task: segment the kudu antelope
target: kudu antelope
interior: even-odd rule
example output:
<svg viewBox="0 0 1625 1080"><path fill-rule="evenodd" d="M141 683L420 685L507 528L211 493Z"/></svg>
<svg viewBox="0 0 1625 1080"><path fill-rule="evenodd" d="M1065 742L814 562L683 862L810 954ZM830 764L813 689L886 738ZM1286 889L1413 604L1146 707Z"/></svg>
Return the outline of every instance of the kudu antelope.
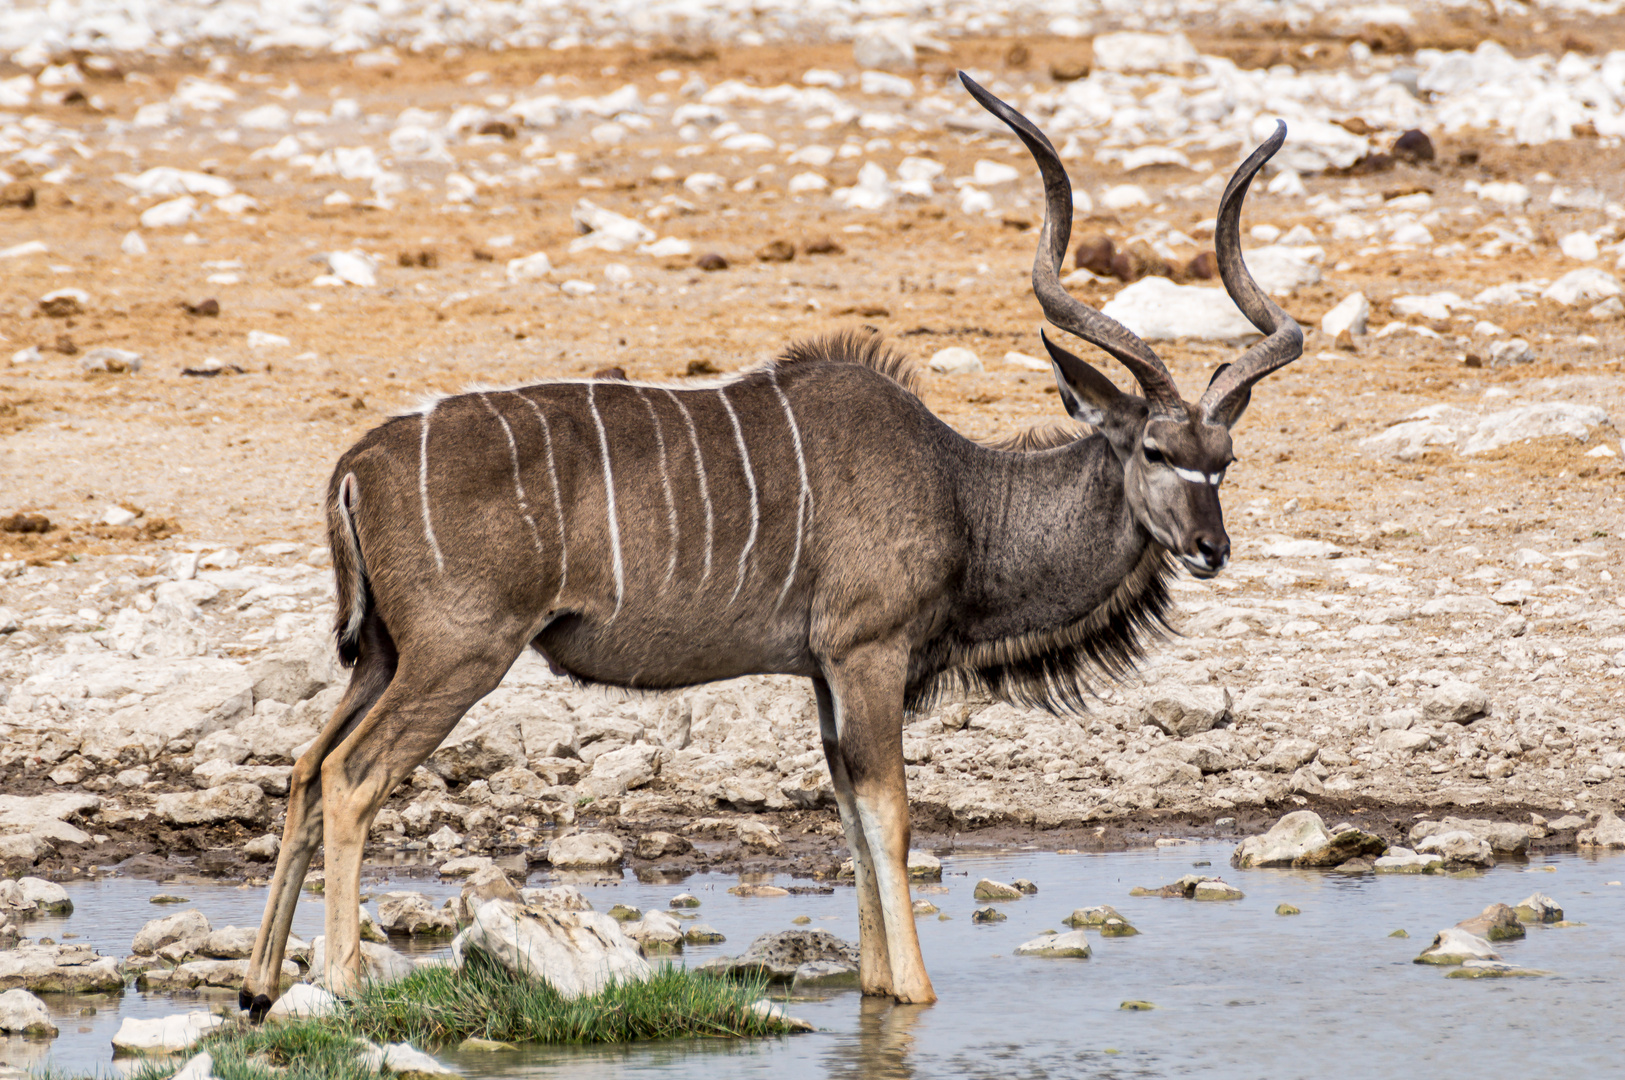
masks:
<svg viewBox="0 0 1625 1080"><path fill-rule="evenodd" d="M811 678L839 815L856 871L863 991L921 1004L935 999L916 939L905 865L910 835L901 742L902 716L945 690L971 687L1028 707L1083 709L1091 675L1125 672L1165 620L1172 556L1201 578L1217 574L1229 558L1217 489L1232 458L1230 434L1256 381L1301 354L1301 331L1252 281L1239 252L1239 214L1250 180L1284 140L1284 125L1240 167L1221 199L1215 241L1226 290L1266 338L1217 372L1198 403L1186 403L1157 355L1126 328L1069 296L1057 280L1071 233L1071 187L1053 146L1028 120L965 77L970 92L1021 136L1043 172L1048 207L1032 281L1048 320L1119 359L1139 382L1140 395L1125 394L1088 364L1046 340L1066 411L1095 428L982 446L957 435L921 403L909 365L872 338L838 337L792 346L781 359L713 385L656 386L623 381L563 381L455 396L375 428L340 458L327 491L327 523L338 587L337 644L353 675L333 718L294 769L282 850L240 1002L256 1018L270 1008L300 885L320 839L326 849L326 983L341 994L360 979L358 896L364 839L381 804L530 645L578 681L652 691L764 672Z"/></svg>

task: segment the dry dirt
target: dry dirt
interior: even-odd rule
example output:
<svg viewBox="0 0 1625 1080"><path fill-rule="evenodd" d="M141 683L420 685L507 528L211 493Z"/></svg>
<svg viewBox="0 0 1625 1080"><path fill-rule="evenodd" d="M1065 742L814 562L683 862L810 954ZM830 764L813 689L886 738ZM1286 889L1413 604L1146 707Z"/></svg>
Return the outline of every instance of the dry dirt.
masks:
<svg viewBox="0 0 1625 1080"><path fill-rule="evenodd" d="M5 166L39 192L36 206L0 208L0 247L41 239L51 254L0 263L0 338L5 354L38 344L44 360L0 369L0 514L39 512L54 523L45 534L0 532L0 555L35 568L0 587L0 601L24 613L45 581L79 582L117 555L154 567L173 550L322 541L319 496L334 458L364 430L424 395L622 368L633 378L684 378L696 364L728 372L762 361L799 337L869 326L921 361L949 344L974 348L986 372L926 378L926 403L966 436L988 438L1059 416L1050 377L1003 364L1006 350L1039 353L1040 314L1027 280L1041 211L1029 161L1012 140L938 133L892 135L893 146L829 165L831 186L852 183L864 159L893 169L909 153L937 158L956 176L991 156L1021 167L1026 205L990 218L961 214L949 194L868 214L837 210L825 195L786 195L791 166L715 149L677 160L678 141L647 132L618 147L595 146L580 119L549 131L553 150L580 154L576 169L546 168L531 182L483 188L473 204L445 205L440 184L398 193L392 209L367 208L368 187L250 155L278 136L220 143L210 117L185 127L106 130L202 67L151 61L141 82L95 80L85 88L102 106L41 107L36 115L80 131L97 152L56 185ZM1387 694L1337 681L1376 656L1397 695L1403 672L1443 667L1486 687L1501 716L1605 732L1588 759L1563 746L1528 764L1524 788L1486 782L1479 759L1441 753L1378 784L1376 766L1336 799L1272 789L1265 809L1243 807L1241 829L1307 797L1332 813L1366 809L1400 818L1444 801L1512 814L1619 800L1625 778L1586 783L1585 768L1619 746L1623 682L1596 642L1621 633L1621 458L1586 455L1619 432L1604 428L1587 443L1559 436L1468 458L1446 448L1405 463L1365 453L1359 442L1426 404L1479 405L1493 386L1517 402L1565 398L1625 403L1625 323L1539 302L1484 315L1535 345L1535 364L1467 367L1454 322L1436 339L1405 333L1340 349L1313 332L1302 360L1258 386L1223 490L1236 564L1218 583L1182 588L1180 600L1243 605L1284 598L1387 604L1333 573L1338 560L1270 560L1260 554L1266 536L1325 540L1412 583L1411 604L1459 591L1476 566L1536 581L1518 641L1529 664L1506 659L1503 619L1443 614L1399 621L1402 635L1357 647L1312 633L1173 641L1165 650L1244 686L1267 677L1305 691L1273 721L1301 735L1373 713ZM239 70L298 85L306 102L355 97L364 115L449 107L527 88L544 72L575 80L570 93L605 93L635 81L645 97L677 87L657 74L794 82L808 67L850 68L849 49L696 49L407 57L398 68L364 71L339 60L242 60ZM1306 329L1349 291L1371 298L1373 330L1389 321L1389 297L1447 290L1466 296L1507 281L1556 278L1576 266L1556 250L1555 237L1607 222L1603 210L1553 210L1537 200L1527 213L1533 250L1497 259L1361 252L1366 242L1325 240L1327 277L1283 302ZM1310 194L1432 192L1437 207L1472 205L1466 182L1550 176L1625 203L1625 150L1582 138L1530 149L1467 133L1434 136L1435 162L1353 177L1305 176ZM225 176L264 207L236 218L214 212L188 228L144 231L152 253L129 259L118 247L142 208L112 176L161 164ZM693 241L692 255L669 259L597 252L567 255L571 206L582 196L635 217L678 195L659 231ZM1078 822L1040 842L1064 847L1207 829L1226 809L1206 796L1187 805L1115 806L1108 834ZM1166 194L1148 215L1196 237L1216 204L1175 195L1201 177L1168 165L1125 175L1088 157L1068 164L1080 187L1132 181ZM1044 82L1049 61L1077 45L1030 41L1023 68L1010 40L961 41L923 72L943 83L953 67L979 65ZM319 253L360 248L382 257L377 288L314 287ZM553 255L554 276L598 283L590 297L504 284L503 262L539 250ZM1191 394L1235 348L1179 341L1158 350ZM524 142L498 134L449 146L464 173L516 159ZM1252 195L1245 222L1321 226L1304 199ZM139 374L82 374L77 355L107 345L144 354ZM680 177L704 170L758 188L695 198ZM90 292L83 312L51 318L36 301L63 286ZM1197 47L1267 63L1277 45L1224 37ZM1139 217L1095 214L1073 232L1128 236ZM321 130L331 147L379 140L363 119ZM944 841L965 824L923 809L921 831ZM1032 816L985 834L986 842L1032 840ZM27 675L27 648L0 645L11 683ZM131 526L91 524L115 503L141 513ZM1446 219L1434 240L1472 239L1470 222ZM249 349L251 329L288 337L288 348ZM770 115L756 127L794 141L793 118ZM1525 547L1552 557L1531 571L1506 562ZM1114 282L1075 290L1098 307L1121 286ZM794 248L789 262L757 257L774 240ZM625 288L605 282L609 263L633 267ZM240 284L208 283L231 260ZM678 178L651 180L650 167L668 160ZM712 252L728 260L721 272L696 268ZM214 358L229 373L188 377ZM218 301L218 315L191 314L205 298ZM39 789L15 773L6 790ZM787 836L807 827L786 814Z"/></svg>

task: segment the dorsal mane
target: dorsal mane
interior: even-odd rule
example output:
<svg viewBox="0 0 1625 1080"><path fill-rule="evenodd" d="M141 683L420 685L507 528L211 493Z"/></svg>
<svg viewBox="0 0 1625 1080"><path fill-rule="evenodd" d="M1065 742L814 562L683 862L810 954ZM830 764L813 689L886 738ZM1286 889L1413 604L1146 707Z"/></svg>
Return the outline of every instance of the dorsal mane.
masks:
<svg viewBox="0 0 1625 1080"><path fill-rule="evenodd" d="M916 397L922 397L922 387L918 368L913 360L891 348L880 334L852 331L843 331L792 343L776 363L781 368L800 364L823 363L849 363L865 366L885 376Z"/></svg>
<svg viewBox="0 0 1625 1080"><path fill-rule="evenodd" d="M1093 429L1085 425L1063 421L1048 421L1023 430L978 441L983 446L990 449L1009 452L1026 453L1044 451L1067 445L1087 436Z"/></svg>

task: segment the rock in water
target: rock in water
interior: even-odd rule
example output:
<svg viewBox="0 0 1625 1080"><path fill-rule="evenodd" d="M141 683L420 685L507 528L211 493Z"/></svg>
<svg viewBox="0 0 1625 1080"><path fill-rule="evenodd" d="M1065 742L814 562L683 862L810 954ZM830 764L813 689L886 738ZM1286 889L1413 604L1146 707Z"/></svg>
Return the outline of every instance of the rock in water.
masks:
<svg viewBox="0 0 1625 1080"><path fill-rule="evenodd" d="M858 988L859 984L858 968L843 961L807 961L798 966L792 980L792 991Z"/></svg>
<svg viewBox="0 0 1625 1080"><path fill-rule="evenodd" d="M1445 861L1442 855L1434 854L1420 854L1405 848L1395 846L1388 849L1387 854L1375 860L1373 867L1375 874L1414 874L1439 872L1444 869Z"/></svg>
<svg viewBox="0 0 1625 1080"><path fill-rule="evenodd" d="M1486 907L1481 914L1457 924L1457 928L1491 941L1509 940L1522 938L1526 935L1526 931L1513 909L1505 904L1496 903Z"/></svg>
<svg viewBox="0 0 1625 1080"><path fill-rule="evenodd" d="M116 958L98 955L91 947L84 945L24 945L13 949L0 950L0 989L20 988L43 993L108 992L122 989L125 981Z"/></svg>
<svg viewBox="0 0 1625 1080"><path fill-rule="evenodd" d="M385 893L378 898L379 923L386 933L414 936L450 936L457 932L457 916L449 907L436 907L428 897L418 892L403 891Z"/></svg>
<svg viewBox="0 0 1625 1080"><path fill-rule="evenodd" d="M1460 964L1469 959L1501 960L1488 941L1463 929L1452 927L1439 932L1429 947L1415 959L1414 963L1447 966Z"/></svg>
<svg viewBox="0 0 1625 1080"><path fill-rule="evenodd" d="M453 1071L429 1055L418 1050L406 1042L379 1046L369 1043L357 1060L367 1068L409 1080L430 1076L455 1075Z"/></svg>
<svg viewBox="0 0 1625 1080"><path fill-rule="evenodd" d="M1434 833L1417 844L1417 852L1422 854L1435 853L1440 855L1450 864L1488 867L1494 865L1494 858L1490 844L1466 831Z"/></svg>
<svg viewBox="0 0 1625 1080"><path fill-rule="evenodd" d="M1580 831L1577 836L1577 843L1582 847L1611 848L1625 848L1625 822L1613 810L1604 808L1593 825Z"/></svg>
<svg viewBox="0 0 1625 1080"><path fill-rule="evenodd" d="M178 1053L191 1048L205 1035L224 1024L224 1019L204 1011L195 1011L190 1013L154 1019L125 1018L112 1039L115 1056L126 1054L152 1055Z"/></svg>
<svg viewBox="0 0 1625 1080"><path fill-rule="evenodd" d="M189 909L168 916L148 921L134 937L131 949L136 955L149 956L168 945L182 942L190 952L199 951L212 931L205 916L196 909Z"/></svg>
<svg viewBox="0 0 1625 1080"><path fill-rule="evenodd" d="M1563 921L1564 917L1563 909L1551 898L1540 892L1536 892L1518 903L1513 909L1519 920L1529 923L1553 923Z"/></svg>
<svg viewBox="0 0 1625 1080"><path fill-rule="evenodd" d="M1091 954L1091 948L1087 940L1087 936L1081 929L1063 933L1045 935L1027 942L1017 947L1014 954L1018 956L1029 956L1063 958L1088 958Z"/></svg>
<svg viewBox="0 0 1625 1080"><path fill-rule="evenodd" d="M464 923L471 922L476 911L486 902L497 899L523 904L523 898L502 869L494 865L477 871L466 880L457 904L457 917Z"/></svg>
<svg viewBox="0 0 1625 1080"><path fill-rule="evenodd" d="M618 866L624 857L624 847L619 839L608 833L580 833L560 838L551 844L548 851L548 860L554 867L562 869L591 869Z"/></svg>
<svg viewBox="0 0 1625 1080"><path fill-rule="evenodd" d="M791 981L802 964L814 961L828 961L858 967L858 947L828 932L820 930L794 930L763 935L754 940L746 952L738 957L721 957L706 963L700 968L736 977L764 976L773 981Z"/></svg>
<svg viewBox="0 0 1625 1080"><path fill-rule="evenodd" d="M646 981L654 971L640 954L638 944L624 934L616 920L597 912L561 911L518 905L506 900L491 900L479 908L470 927L453 941L454 962L460 965L468 950L478 950L510 970L547 983L567 999L597 992L610 982Z"/></svg>
<svg viewBox="0 0 1625 1080"><path fill-rule="evenodd" d="M985 878L978 881L974 890L974 899L981 901L995 901L1016 900L1021 898L1023 893L1013 885L995 881Z"/></svg>
<svg viewBox="0 0 1625 1080"><path fill-rule="evenodd" d="M0 993L0 1034L22 1034L40 1037L56 1037L60 1030L51 1020L45 1005L41 1000L28 991L19 987Z"/></svg>
<svg viewBox="0 0 1625 1080"><path fill-rule="evenodd" d="M1316 854L1330 847L1334 838L1314 811L1300 810L1285 815L1266 833L1243 840L1232 855L1231 864L1238 868L1249 868L1291 866L1295 860Z"/></svg>
<svg viewBox="0 0 1625 1080"><path fill-rule="evenodd" d="M25 900L35 904L37 911L57 915L67 915L73 912L74 906L66 891L62 886L38 877L26 876L16 880L16 888L19 895Z"/></svg>

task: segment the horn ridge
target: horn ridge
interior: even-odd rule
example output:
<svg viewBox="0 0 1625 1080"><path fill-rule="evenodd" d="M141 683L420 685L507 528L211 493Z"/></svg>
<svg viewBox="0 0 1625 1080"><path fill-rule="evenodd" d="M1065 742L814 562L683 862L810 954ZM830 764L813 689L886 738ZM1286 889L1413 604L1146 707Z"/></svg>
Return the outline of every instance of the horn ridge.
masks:
<svg viewBox="0 0 1625 1080"><path fill-rule="evenodd" d="M1182 399L1171 375L1150 346L1121 324L1070 295L1060 283L1059 271L1064 262L1070 238L1073 210L1071 185L1062 162L1049 139L1027 118L961 71L958 77L976 101L1011 128L1029 149L1044 180L1047 212L1032 273L1033 288L1048 321L1112 355L1132 373L1148 401L1164 411L1179 411Z"/></svg>
<svg viewBox="0 0 1625 1080"><path fill-rule="evenodd" d="M1260 288L1243 261L1240 239L1241 210L1250 184L1262 167L1284 144L1288 126L1278 119L1275 131L1245 159L1228 183L1221 199L1215 227L1215 248L1220 276L1232 301L1266 337L1247 350L1239 359L1217 373L1199 402L1203 416L1210 420L1224 412L1226 402L1265 376L1302 356L1303 338L1301 327Z"/></svg>

